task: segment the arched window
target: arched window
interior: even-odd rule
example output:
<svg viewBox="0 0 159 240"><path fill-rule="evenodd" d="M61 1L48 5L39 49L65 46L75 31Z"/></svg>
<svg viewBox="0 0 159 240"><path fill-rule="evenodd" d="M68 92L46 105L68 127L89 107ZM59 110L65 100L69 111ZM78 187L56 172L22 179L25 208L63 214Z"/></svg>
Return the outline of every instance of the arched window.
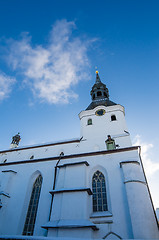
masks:
<svg viewBox="0 0 159 240"><path fill-rule="evenodd" d="M116 116L114 115L111 116L111 121L116 121Z"/></svg>
<svg viewBox="0 0 159 240"><path fill-rule="evenodd" d="M88 125L92 125L92 119L88 119L87 123Z"/></svg>
<svg viewBox="0 0 159 240"><path fill-rule="evenodd" d="M27 214L23 231L23 235L33 235L34 228L36 217L38 205L40 194L42 182L42 177L40 174L36 179L33 185L31 196L28 209Z"/></svg>
<svg viewBox="0 0 159 240"><path fill-rule="evenodd" d="M93 199L93 212L96 212L107 211L108 209L107 203L106 190L105 178L103 174L99 171L97 170L94 174L92 180Z"/></svg>
<svg viewBox="0 0 159 240"><path fill-rule="evenodd" d="M97 96L102 96L102 92L100 91L98 91L97 94Z"/></svg>

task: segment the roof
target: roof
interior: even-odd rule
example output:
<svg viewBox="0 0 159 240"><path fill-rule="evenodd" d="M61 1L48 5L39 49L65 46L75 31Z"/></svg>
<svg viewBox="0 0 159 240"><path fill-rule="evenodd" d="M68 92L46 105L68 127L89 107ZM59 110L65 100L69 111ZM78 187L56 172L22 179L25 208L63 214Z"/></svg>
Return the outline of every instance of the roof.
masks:
<svg viewBox="0 0 159 240"><path fill-rule="evenodd" d="M9 152L23 150L35 148L47 147L50 146L59 145L73 143L80 142L81 138L73 138L73 139L61 141L48 143L41 144L28 146L19 147L19 146L15 148L12 148L4 150L0 150L0 154L5 152Z"/></svg>
<svg viewBox="0 0 159 240"><path fill-rule="evenodd" d="M90 105L86 108L86 110L90 110L95 108L96 107L100 105L107 106L105 107L109 106L118 105L112 101L111 101L108 99L99 99L101 100L96 100L92 101Z"/></svg>

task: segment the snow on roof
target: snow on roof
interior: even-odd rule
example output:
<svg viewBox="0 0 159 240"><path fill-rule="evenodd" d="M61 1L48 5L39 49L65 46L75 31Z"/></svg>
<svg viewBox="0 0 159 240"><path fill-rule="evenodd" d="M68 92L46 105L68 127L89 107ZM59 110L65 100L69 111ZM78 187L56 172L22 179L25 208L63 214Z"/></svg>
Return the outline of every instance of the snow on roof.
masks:
<svg viewBox="0 0 159 240"><path fill-rule="evenodd" d="M6 152L15 151L23 150L31 148L36 148L50 146L56 145L65 144L71 143L78 142L82 139L80 138L71 138L73 139L66 140L62 140L55 142L49 142L40 144L30 145L19 147L8 149L0 151L0 153Z"/></svg>

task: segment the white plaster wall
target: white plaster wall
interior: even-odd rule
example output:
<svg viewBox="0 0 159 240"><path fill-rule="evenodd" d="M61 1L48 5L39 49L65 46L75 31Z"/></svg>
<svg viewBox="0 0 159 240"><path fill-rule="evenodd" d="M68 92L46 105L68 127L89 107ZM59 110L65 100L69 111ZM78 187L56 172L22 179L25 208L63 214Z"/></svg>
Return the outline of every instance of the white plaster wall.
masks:
<svg viewBox="0 0 159 240"><path fill-rule="evenodd" d="M45 235L45 230L41 228L41 225L48 221L50 205L51 203L51 196L48 192L52 189L53 181L53 173L55 161L48 163L34 163L11 166L4 167L10 169L17 171L14 181L12 185L12 189L10 193L11 198L7 200L7 206L2 206L0 216L0 220L2 223L0 228L1 234L22 234L23 229L27 212L29 202L33 184L36 178L33 177L34 173L38 171L42 175L43 179L42 187L40 197L36 222L35 227L35 235Z"/></svg>
<svg viewBox="0 0 159 240"><path fill-rule="evenodd" d="M91 234L93 230L89 231L87 230L89 229L78 228L80 229L72 229L71 232L71 238L70 235L70 229L61 229L60 231L56 230L52 230L54 229L50 230L50 231L48 235L48 237L54 237L52 236L57 237L63 239L67 239L65 238L71 239L75 238L80 239L89 239L91 238Z"/></svg>
<svg viewBox="0 0 159 240"><path fill-rule="evenodd" d="M131 145L131 141L129 136L128 131L125 120L124 108L123 107L119 105L115 105L115 106L106 107L102 106L99 106L92 110L84 111L82 111L79 115L79 116L81 123L81 137L89 142L89 144L93 145L98 144L102 149L102 150L106 148L105 143L106 138L107 140L107 135L111 135L119 146L122 147L130 147ZM95 114L98 109L104 109L106 113L102 116L98 116ZM116 121L111 121L111 115L114 115L112 114L116 115ZM91 117L92 121L92 125L88 125L87 122Z"/></svg>
<svg viewBox="0 0 159 240"><path fill-rule="evenodd" d="M0 153L0 163L3 163L3 159L7 159L7 163L9 162L13 162L25 160L30 160L30 158L33 154L34 155L34 159L40 159L50 157L54 157L59 156L62 151L66 155L72 154L78 152L78 142L66 144L60 144L60 141L59 144L46 147L41 146L41 147L34 148L28 149L24 147L25 148L18 148L14 151L7 151L6 149L5 156L4 158L4 153Z"/></svg>
<svg viewBox="0 0 159 240"><path fill-rule="evenodd" d="M62 193L54 194L53 205L53 209L52 213L51 220L70 219L84 219L88 218L87 211L87 200L89 197L87 192L69 192L65 193ZM57 179L57 183L55 187L55 190L59 190L86 188L86 170L87 166L84 164L80 164L82 165L75 165L64 167L58 169ZM63 164L67 161L63 160L65 161L61 161L61 164ZM76 163L80 160L76 159L75 161Z"/></svg>
<svg viewBox="0 0 159 240"><path fill-rule="evenodd" d="M85 161L89 162L89 166L81 165L75 165L58 169L56 189L64 188L87 187L93 188L91 185L93 173L97 170L102 171L105 176L107 184L109 211L112 215L92 217L92 197L86 193L80 192L73 194L69 193L65 194L56 194L56 198L54 198L54 202L52 215L52 219L87 219L94 223L99 227L99 231L95 232L91 230L92 238L103 238L108 232L106 231L114 232L123 238L132 238L132 231L131 220L129 214L129 206L126 201L127 197L125 189L124 180L122 170L120 167L120 162L129 160L130 161L135 160L139 161L137 149L132 151L116 153L111 154L85 157L68 159L61 159L60 165L73 162ZM38 212L34 231L35 235L46 235L46 230L42 229L41 226L48 222L49 213L51 201L51 195L49 192L52 188L53 184L54 168L57 161L48 161L46 162L40 162L6 166L1 167L1 169L11 169L17 172L14 177L14 179L10 193L11 198L7 200L7 206L1 208L0 219L2 223L1 228L1 234L20 234L22 233L31 192L32 185L35 179L34 174L36 175L37 171L42 174L43 181L39 203ZM144 225L144 219L143 217L141 224ZM132 174L130 169L128 176ZM62 230L61 234L66 231ZM140 207L137 211L140 212ZM80 229L80 231L83 236L83 233Z"/></svg>
<svg viewBox="0 0 159 240"><path fill-rule="evenodd" d="M137 164L134 162L128 162L124 164L122 164L122 167L124 175L124 179L127 196L129 208L131 219L133 231L134 238L139 239L137 238L150 239L158 239L159 237L159 233L155 217L153 208L151 202L147 186L144 175L142 170L141 165Z"/></svg>
<svg viewBox="0 0 159 240"><path fill-rule="evenodd" d="M97 170L101 171L104 175L106 180L106 184L108 195L108 214L102 215L93 216L92 207L92 197L88 196L84 193L66 193L56 194L54 198L54 202L52 216L51 220L66 219L88 219L94 223L99 227L99 231L92 231L92 238L102 238L108 233L106 229L110 232L114 232L123 238L132 238L133 234L132 233L131 218L130 220L128 205L126 201L126 195L122 172L120 166L120 162L127 159L131 160L138 157L138 151L130 151L132 152L127 152L104 155L81 158L80 160L86 160L90 165L87 167L75 165L68 168L68 175L66 180L66 169L64 178L64 168L59 169L57 188L63 186L63 184L60 185L59 182L65 181L64 187L67 189L72 186L71 181L74 181L73 186L76 187L83 186L83 173L85 168L87 178L85 187L89 187L92 188L92 177L95 171ZM51 230L51 232L60 232L64 230ZM72 162L78 162L80 159L73 159ZM61 160L63 164L67 162L66 160ZM73 170L73 175L71 174L71 170ZM49 229L49 237L50 235L50 231ZM82 235L77 235L80 237Z"/></svg>
<svg viewBox="0 0 159 240"><path fill-rule="evenodd" d="M100 231L96 233L96 237L99 238L103 238L102 234L100 233L104 231L104 226L101 225L102 221L106 222L112 220L113 224L108 224L111 232L115 232L123 238L131 238L131 227L129 221L127 217L127 212L128 210L125 203L125 197L123 189L123 184L119 161L120 163L120 156L123 159L127 158L126 154L115 154L117 155L113 157L112 155L102 156L98 157L98 162L96 158L97 157L92 157L91 161L91 165L93 168L93 170L101 170L103 173L102 168L104 168L106 172L107 170L107 176L105 176L108 183L107 185L108 199L108 208L109 212L114 216L110 217L105 217L101 218L101 222L100 222L98 217L93 219L95 221L99 221L98 228L99 226ZM90 168L91 174L92 177L92 172ZM105 234L106 236L106 231Z"/></svg>

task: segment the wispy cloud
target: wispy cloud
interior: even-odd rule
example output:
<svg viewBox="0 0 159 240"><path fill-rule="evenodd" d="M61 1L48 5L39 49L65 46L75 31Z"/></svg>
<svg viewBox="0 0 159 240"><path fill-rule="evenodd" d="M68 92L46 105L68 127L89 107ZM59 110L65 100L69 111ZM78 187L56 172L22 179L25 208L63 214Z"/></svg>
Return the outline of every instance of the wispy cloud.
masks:
<svg viewBox="0 0 159 240"><path fill-rule="evenodd" d="M45 46L41 45L32 46L30 34L24 34L22 39L18 41L16 40L10 40L9 42L10 52L8 57L8 61L10 65L14 70L18 71L23 75L25 79L25 83L30 87L35 96L44 101L55 104L58 103L68 103L71 98L77 98L78 96L73 90L73 86L77 84L78 82L87 78L86 69L89 65L89 62L87 54L87 50L92 41L93 40L84 40L80 37L73 37L72 32L76 27L74 22L69 22L65 20L58 21L54 24L50 33L48 42Z"/></svg>
<svg viewBox="0 0 159 240"><path fill-rule="evenodd" d="M0 72L0 101L1 101L8 97L10 92L11 92L13 84L16 82L15 78L10 77L5 74L6 73Z"/></svg>
<svg viewBox="0 0 159 240"><path fill-rule="evenodd" d="M159 163L155 162L151 159L151 149L153 148L153 144L151 143L143 142L143 141L140 135L138 135L134 138L133 142L135 143L132 145L140 145L141 147L141 155L145 171L148 176L150 176L154 174L155 172L159 170Z"/></svg>

